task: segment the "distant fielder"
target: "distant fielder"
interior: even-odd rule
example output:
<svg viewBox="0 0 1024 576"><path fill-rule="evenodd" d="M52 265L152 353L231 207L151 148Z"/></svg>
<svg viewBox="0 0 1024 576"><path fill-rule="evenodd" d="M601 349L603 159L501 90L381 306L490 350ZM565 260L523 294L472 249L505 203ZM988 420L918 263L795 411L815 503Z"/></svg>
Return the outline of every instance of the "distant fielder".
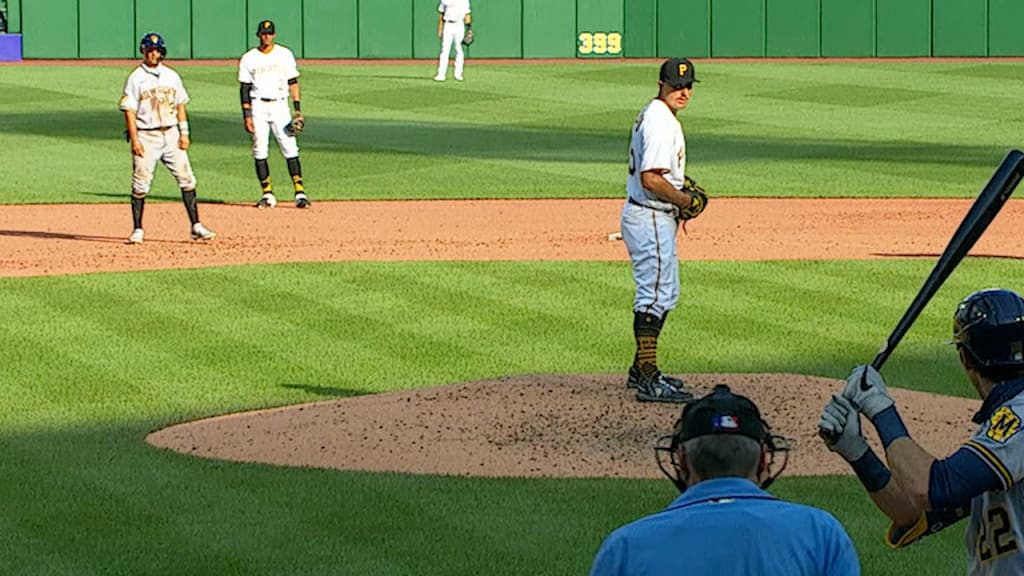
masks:
<svg viewBox="0 0 1024 576"><path fill-rule="evenodd" d="M150 189L157 161L163 162L177 181L191 225L190 236L193 240L209 240L215 237L214 233L203 226L199 221L196 196L196 182L187 152L190 142L186 108L189 97L178 73L161 63L166 55L164 40L159 34L150 32L141 37L139 49L144 61L128 76L118 108L124 113L127 138L130 144L133 158L133 177L131 197L133 230L127 242L140 245L144 240L143 214L146 195Z"/></svg>
<svg viewBox="0 0 1024 576"><path fill-rule="evenodd" d="M454 78L458 81L463 81L464 57L464 51L463 46L472 42L472 20L469 0L442 0L439 5L438 36L441 40L441 50L437 72L434 81L444 81L446 77L451 49L455 48Z"/></svg>
<svg viewBox="0 0 1024 576"><path fill-rule="evenodd" d="M286 161L293 185L295 206L299 208L307 208L311 205L305 193L296 134L304 128L304 121L300 104L299 73L293 53L287 48L274 42L276 34L274 22L264 19L258 24L256 33L259 39L259 46L248 51L241 57L239 64L240 97L245 129L252 135L253 143L252 148L256 172L263 194L256 206L260 208L271 208L278 204L273 192L268 162L269 148L269 134L272 132ZM294 118L288 108L289 95L295 113Z"/></svg>

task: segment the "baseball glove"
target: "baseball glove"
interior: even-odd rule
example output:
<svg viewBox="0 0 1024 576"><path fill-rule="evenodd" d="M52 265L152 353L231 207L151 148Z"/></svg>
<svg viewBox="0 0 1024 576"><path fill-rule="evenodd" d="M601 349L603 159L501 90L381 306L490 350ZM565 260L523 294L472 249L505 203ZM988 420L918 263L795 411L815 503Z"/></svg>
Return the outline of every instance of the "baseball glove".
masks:
<svg viewBox="0 0 1024 576"><path fill-rule="evenodd" d="M474 42L475 38L474 32L473 32L472 28L467 27L462 43L466 46L470 46Z"/></svg>
<svg viewBox="0 0 1024 576"><path fill-rule="evenodd" d="M297 118L287 124L284 128L284 132L289 136L293 137L300 133L304 130L304 118Z"/></svg>
<svg viewBox="0 0 1024 576"><path fill-rule="evenodd" d="M681 190L690 194L691 198L690 204L685 207L679 207L679 219L686 221L697 217L705 210L708 200L708 198L703 188L695 181L688 176L684 178L684 183Z"/></svg>

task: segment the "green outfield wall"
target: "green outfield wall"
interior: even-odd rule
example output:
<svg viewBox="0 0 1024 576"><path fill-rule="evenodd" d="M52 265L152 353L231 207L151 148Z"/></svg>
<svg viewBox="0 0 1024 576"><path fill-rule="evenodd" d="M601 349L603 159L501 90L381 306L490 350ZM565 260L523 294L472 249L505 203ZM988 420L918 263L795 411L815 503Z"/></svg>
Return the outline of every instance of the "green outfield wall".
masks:
<svg viewBox="0 0 1024 576"><path fill-rule="evenodd" d="M470 58L608 58L683 55L694 57L873 57L1024 56L1024 35L1018 31L1024 18L1024 0L472 0L476 42L466 50ZM139 36L150 30L164 34L172 58L236 58L255 43L254 26L261 19L275 20L279 41L304 58L436 58L439 46L437 0L133 0L8 0L9 30L22 35L24 58L135 58Z"/></svg>

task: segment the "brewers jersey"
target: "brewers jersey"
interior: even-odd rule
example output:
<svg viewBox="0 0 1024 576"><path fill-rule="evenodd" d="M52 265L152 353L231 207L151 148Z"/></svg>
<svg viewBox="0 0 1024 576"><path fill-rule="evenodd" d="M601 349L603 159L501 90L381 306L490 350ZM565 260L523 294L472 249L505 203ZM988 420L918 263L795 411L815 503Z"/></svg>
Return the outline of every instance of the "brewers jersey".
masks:
<svg viewBox="0 0 1024 576"><path fill-rule="evenodd" d="M178 126L177 106L189 102L189 97L179 75L173 70L161 64L153 69L141 64L128 77L119 105L120 111L131 111L135 113L137 127L141 130L151 130Z"/></svg>
<svg viewBox="0 0 1024 576"><path fill-rule="evenodd" d="M961 449L974 455L978 459L972 464L986 466L998 479L999 489L981 492L970 499L969 519L965 533L965 543L968 554L967 575L972 576L1007 576L1024 574L1024 556L1021 549L1024 544L1024 481L1024 433L1020 432L1024 413L1024 395L1018 392L987 410L983 404L982 414L985 418L977 431ZM945 528L967 515L966 501L962 507L928 512L917 525L902 531L890 527L888 539L891 546L902 547L922 537ZM1005 387L1009 390L1020 390L1024 382L1012 381L998 385L991 396ZM971 476L953 469L952 473L961 478Z"/></svg>
<svg viewBox="0 0 1024 576"><path fill-rule="evenodd" d="M252 98L269 101L286 99L289 95L288 80L299 77L299 73L293 53L287 48L276 43L268 53L263 53L257 48L252 48L243 55L239 63L239 72L238 79L240 83L252 84Z"/></svg>
<svg viewBox="0 0 1024 576"><path fill-rule="evenodd" d="M642 187L641 172L658 169L669 170L662 175L667 181L678 189L682 187L684 179L686 145L681 125L675 115L664 101L654 98L639 114L632 130L629 155L629 174L627 180L627 195L632 202L657 209L669 211L675 210L673 205L663 201Z"/></svg>

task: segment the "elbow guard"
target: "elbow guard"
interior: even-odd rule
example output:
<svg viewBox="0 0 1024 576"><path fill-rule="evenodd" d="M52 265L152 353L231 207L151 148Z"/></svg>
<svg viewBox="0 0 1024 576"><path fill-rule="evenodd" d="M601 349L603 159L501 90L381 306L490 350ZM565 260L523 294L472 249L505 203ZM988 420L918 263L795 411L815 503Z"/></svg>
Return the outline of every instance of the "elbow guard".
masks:
<svg viewBox="0 0 1024 576"><path fill-rule="evenodd" d="M240 101L242 105L251 104L252 98L251 93L252 87L252 83L240 83Z"/></svg>

